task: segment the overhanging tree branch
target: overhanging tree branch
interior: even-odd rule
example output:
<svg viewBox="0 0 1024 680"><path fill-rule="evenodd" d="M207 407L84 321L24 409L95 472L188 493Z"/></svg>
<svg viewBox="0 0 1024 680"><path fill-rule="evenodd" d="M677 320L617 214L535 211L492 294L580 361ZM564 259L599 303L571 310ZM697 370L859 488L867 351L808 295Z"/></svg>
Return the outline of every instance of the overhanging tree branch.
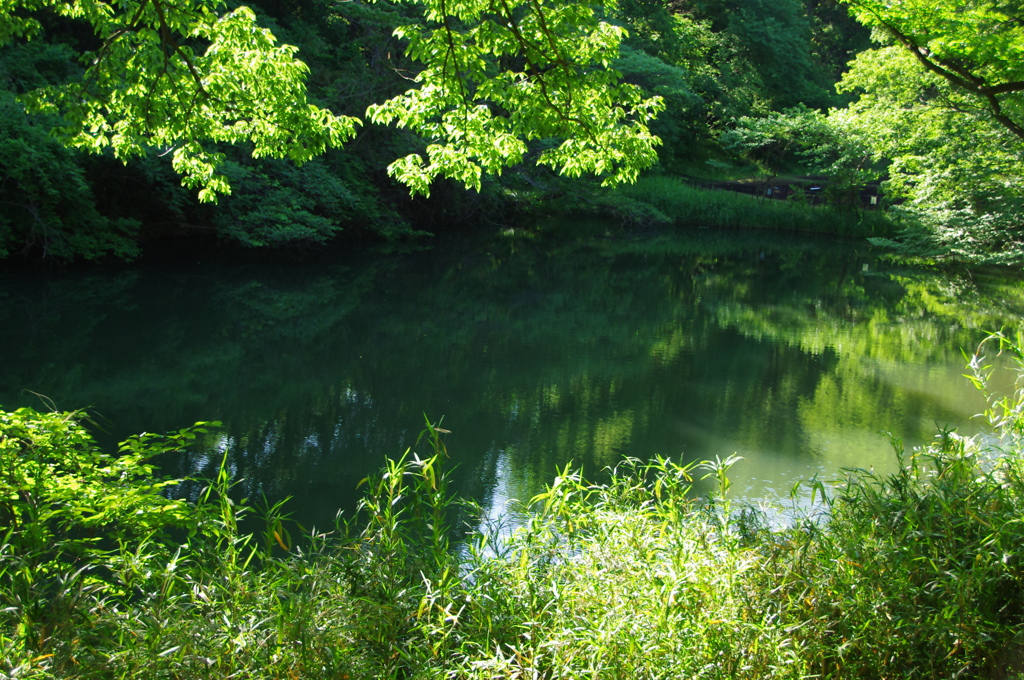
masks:
<svg viewBox="0 0 1024 680"><path fill-rule="evenodd" d="M849 4L860 8L873 16L878 24L886 30L897 42L908 50L925 69L943 78L953 87L981 98L987 105L987 109L993 120L1020 139L1024 141L1024 125L1007 115L999 98L1000 95L1024 91L1024 81L1018 80L990 85L985 77L972 72L966 67L951 60L938 57L897 26L894 22L871 7L852 0Z"/></svg>

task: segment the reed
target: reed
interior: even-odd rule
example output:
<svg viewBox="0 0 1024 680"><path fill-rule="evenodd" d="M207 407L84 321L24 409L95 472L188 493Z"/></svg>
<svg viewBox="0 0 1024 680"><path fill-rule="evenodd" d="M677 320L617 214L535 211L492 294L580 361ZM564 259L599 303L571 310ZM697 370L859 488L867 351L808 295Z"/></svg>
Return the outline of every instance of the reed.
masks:
<svg viewBox="0 0 1024 680"><path fill-rule="evenodd" d="M740 228L835 234L850 237L882 237L895 235L899 227L891 216L881 211L870 211L848 206L816 205L794 200L773 200L727 191L718 191L693 187L681 179L664 176L646 176L633 185L621 188L608 199L608 207L636 220L666 222L682 226L734 229Z"/></svg>

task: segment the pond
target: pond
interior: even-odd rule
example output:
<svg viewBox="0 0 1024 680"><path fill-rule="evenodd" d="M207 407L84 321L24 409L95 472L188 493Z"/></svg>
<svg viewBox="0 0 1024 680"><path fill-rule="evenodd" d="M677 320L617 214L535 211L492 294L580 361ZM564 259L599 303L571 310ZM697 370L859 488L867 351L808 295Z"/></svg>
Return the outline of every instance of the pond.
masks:
<svg viewBox="0 0 1024 680"><path fill-rule="evenodd" d="M1024 288L1009 275L944 274L891 266L866 244L708 230L610 237L603 225L590 224L568 238L541 229L440 240L418 247L359 249L284 262L191 260L99 269L0 273L0 407L90 409L108 445L134 432L177 429L198 420L220 420L224 426L187 455L164 463L170 475L208 471L225 453L249 498L293 496L289 506L298 520L323 527L356 504L358 481L413 444L425 420L444 420L456 492L480 501L491 515L503 513L510 498L529 499L569 461L591 475L627 456L646 458L659 454L683 461L743 456L732 472L736 496L752 501L785 495L801 479L836 476L844 466L890 469L894 460L885 430L913 445L926 442L944 425L971 431L984 402L965 380L961 349L972 351L991 329L1019 325L1024 314Z"/></svg>

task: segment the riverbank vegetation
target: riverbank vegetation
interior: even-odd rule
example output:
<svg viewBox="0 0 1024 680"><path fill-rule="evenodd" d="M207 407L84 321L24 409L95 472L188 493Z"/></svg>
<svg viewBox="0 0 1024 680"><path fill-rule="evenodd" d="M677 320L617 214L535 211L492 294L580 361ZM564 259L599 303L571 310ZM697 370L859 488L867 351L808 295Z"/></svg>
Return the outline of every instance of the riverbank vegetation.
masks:
<svg viewBox="0 0 1024 680"><path fill-rule="evenodd" d="M898 221L882 211L862 209L856 206L843 207L835 204L815 205L805 196L792 197L788 200L772 200L770 195L758 195L696 187L680 178L650 175L640 179L637 183L602 197L589 206L578 206L575 212L583 214L588 212L620 219L624 224L642 227L681 225L703 228L734 229L761 229L773 231L838 235L845 237L894 237L899 229Z"/></svg>
<svg viewBox="0 0 1024 680"><path fill-rule="evenodd" d="M1013 65L1021 38L1020 23L997 2L977 0L966 13L958 3L827 0L562 3L467 3L456 8L426 0L415 3L256 0L251 10L207 1L196 15L142 2L96 15L79 3L14 3L0 18L0 257L64 261L113 259L227 248L311 249L344 238L396 238L484 225L521 227L570 207L616 216L628 223L703 226L830 230L915 255L1006 263L1020 262L1021 75ZM828 205L815 214L763 200L739 206L725 193L705 195L684 187L680 179L755 178L768 182L780 172L817 176ZM881 181L877 215L849 198L858 188ZM640 176L649 188L612 188Z"/></svg>
<svg viewBox="0 0 1024 680"><path fill-rule="evenodd" d="M899 468L889 476L855 469L837 486L810 479L811 501L779 513L733 504L728 491L732 459L682 467L664 459L622 462L602 484L586 483L580 471L565 467L515 529L484 524L472 506L451 497L446 490L444 429L429 425L414 447L364 483L365 496L357 516L340 518L334 530L302 529L288 520L286 504L246 503L233 496L230 469L174 498L169 481L153 477L152 456L173 452L210 433L209 423L167 436L142 435L123 442L116 457L97 450L79 414L18 411L3 414L0 562L0 672L15 678L496 677L913 677L1019 678L1024 620L1022 409L1024 395L1019 380L1008 394L991 394L986 433L969 439L945 430L924 450L907 451L893 438ZM1011 357L1018 381L1024 367L1020 336L991 338L981 349ZM991 384L989 362L979 354L970 362L970 378L983 390Z"/></svg>

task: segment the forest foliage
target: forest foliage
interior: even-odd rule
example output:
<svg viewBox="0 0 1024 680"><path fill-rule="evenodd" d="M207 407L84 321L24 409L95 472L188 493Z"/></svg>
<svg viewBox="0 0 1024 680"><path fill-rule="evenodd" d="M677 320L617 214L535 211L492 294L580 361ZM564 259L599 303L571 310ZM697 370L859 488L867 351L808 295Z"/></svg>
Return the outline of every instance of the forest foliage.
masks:
<svg viewBox="0 0 1024 680"><path fill-rule="evenodd" d="M1015 69L1022 36L1016 9L988 0L967 3L867 0L694 0L683 4L652 0L608 2L328 2L324 0L261 0L248 7L201 1L140 0L120 7L92 0L69 3L35 0L0 4L0 121L7 150L0 158L0 256L58 259L132 257L174 243L202 249L221 242L253 247L326 244L341 234L394 236L612 203L616 186L648 172L691 178L812 174L849 193L881 178L886 206L906 231L876 241L918 254L1015 262L1020 258L1022 75ZM626 219L644 221L653 208L627 200Z"/></svg>

